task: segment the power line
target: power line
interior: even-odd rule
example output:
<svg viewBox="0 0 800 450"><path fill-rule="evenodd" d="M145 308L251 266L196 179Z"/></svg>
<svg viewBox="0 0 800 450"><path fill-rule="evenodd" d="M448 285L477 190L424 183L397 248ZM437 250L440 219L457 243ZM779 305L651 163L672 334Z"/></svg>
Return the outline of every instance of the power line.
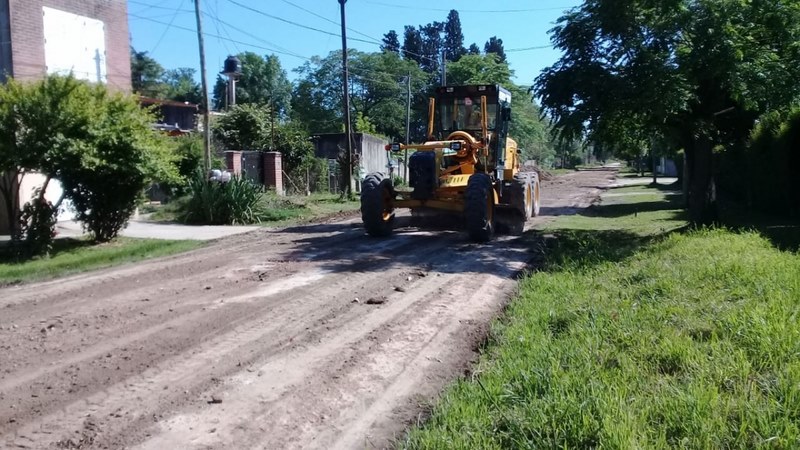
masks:
<svg viewBox="0 0 800 450"><path fill-rule="evenodd" d="M155 5L134 0L128 0L128 4L129 3L147 7L140 11L134 12L129 11L129 13L136 14L140 14L145 11L149 9L159 9L164 10L175 11L175 8L163 6ZM193 10L184 9L180 9L180 5L177 11L184 12L189 12L194 13Z"/></svg>
<svg viewBox="0 0 800 450"><path fill-rule="evenodd" d="M523 48L510 49L506 49L503 51L507 53L510 52L520 52L533 50L546 49L551 49L554 47L551 45L544 45L540 46L536 46Z"/></svg>
<svg viewBox="0 0 800 450"><path fill-rule="evenodd" d="M444 8L426 8L414 7L406 5L401 5L388 3L377 1L363 0L367 3L386 7L419 11L449 12L454 9L460 13L510 13L531 12L555 10L566 10L572 7L559 7L537 8L516 9L498 10L473 10L465 9L467 10L451 8L448 9Z"/></svg>
<svg viewBox="0 0 800 450"><path fill-rule="evenodd" d="M280 17L276 16L240 3L234 0L229 0L227 1L242 8L269 18L309 30L337 37L341 37L341 34L336 33L305 25ZM367 40L356 38L350 38L349 40L361 42L376 45L381 45L381 43L375 40Z"/></svg>
<svg viewBox="0 0 800 450"><path fill-rule="evenodd" d="M203 35L222 39L230 42L261 49L276 53L299 58L302 59L310 59L299 55L287 52L280 51L272 48L250 43L228 38L212 33L204 32ZM130 16L156 23L164 25L169 25L165 22L129 13ZM196 33L196 30L174 24L170 27L190 32Z"/></svg>
<svg viewBox="0 0 800 450"><path fill-rule="evenodd" d="M210 1L207 6L208 12L202 12L211 19L215 29L218 34L221 34L220 26L219 22L215 18L218 14L214 10L213 4ZM232 53L229 47L227 42L217 38L218 43L220 43L225 49L228 55Z"/></svg>
<svg viewBox="0 0 800 450"><path fill-rule="evenodd" d="M159 46L165 36L174 22L182 6L183 6L184 0L181 0L180 4L179 4L166 27L159 38L151 51L151 54L155 52Z"/></svg>
<svg viewBox="0 0 800 450"><path fill-rule="evenodd" d="M280 0L283 2L301 10L305 12L335 25L339 25L339 23L306 8L288 0ZM346 29L353 32L357 34L373 40L379 42L377 38L363 33L348 26Z"/></svg>
<svg viewBox="0 0 800 450"><path fill-rule="evenodd" d="M212 17L216 24L221 25L223 31L226 36L230 39L232 39L232 37L227 29L224 24L219 24L219 0L216 0L214 5L214 17ZM233 43L233 45L237 52L237 54L241 52L237 44Z"/></svg>
<svg viewBox="0 0 800 450"><path fill-rule="evenodd" d="M234 25L224 21L217 17L212 19L218 22L224 26L228 26L232 29L272 47L280 50L286 54L302 59L311 60L311 58L295 53L283 47L244 30Z"/></svg>

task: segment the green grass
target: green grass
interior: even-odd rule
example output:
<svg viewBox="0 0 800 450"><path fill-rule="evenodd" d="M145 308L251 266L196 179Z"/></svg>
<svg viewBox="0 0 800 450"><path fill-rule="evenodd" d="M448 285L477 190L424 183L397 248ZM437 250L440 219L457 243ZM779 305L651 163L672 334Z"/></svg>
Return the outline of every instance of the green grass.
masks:
<svg viewBox="0 0 800 450"><path fill-rule="evenodd" d="M721 229L664 233L683 224L669 196L658 209L653 196L664 193L645 187L610 191L637 195L608 197L588 215L563 218L550 225L545 233L556 237L539 241L546 250L542 270L521 280L520 293L501 320L496 321L481 359L470 378L456 383L444 394L427 423L413 431L400 445L409 448L475 449L528 448L770 448L800 448L800 258L794 253L779 250L759 234Z"/></svg>
<svg viewBox="0 0 800 450"><path fill-rule="evenodd" d="M686 226L687 215L682 208L682 198L679 191L672 191L662 186L654 187L642 185L610 189L603 196L600 202L579 215L563 216L547 225L545 229L550 231L561 230L613 230L626 231L643 236L650 236L670 231Z"/></svg>
<svg viewBox="0 0 800 450"><path fill-rule="evenodd" d="M338 194L322 193L316 193L309 196L278 196L271 192L263 195L259 204L261 211L259 215L261 225L270 226L286 226L296 224L300 222L323 218L344 213L357 211L360 207L359 201L341 200ZM186 198L180 198L170 203L158 206L148 206L146 212L152 213L148 220L159 222L179 222L179 218L186 207L187 203Z"/></svg>
<svg viewBox="0 0 800 450"><path fill-rule="evenodd" d="M309 196L277 196L273 194L265 195L262 203L264 211L262 219L262 225L271 226L287 226L306 221L324 218L344 213L358 211L360 207L360 201L341 200L339 194L313 194Z"/></svg>
<svg viewBox="0 0 800 450"><path fill-rule="evenodd" d="M178 241L145 239L119 238L112 242L98 245L83 239L56 239L51 257L19 262L5 262L11 260L0 248L0 285L53 278L133 262L178 253L198 248L204 244L199 241Z"/></svg>

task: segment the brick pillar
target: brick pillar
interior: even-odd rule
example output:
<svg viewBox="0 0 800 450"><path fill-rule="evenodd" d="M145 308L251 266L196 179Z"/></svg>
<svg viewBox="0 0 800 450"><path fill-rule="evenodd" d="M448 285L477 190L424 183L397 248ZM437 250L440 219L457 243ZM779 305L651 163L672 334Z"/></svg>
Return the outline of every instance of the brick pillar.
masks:
<svg viewBox="0 0 800 450"><path fill-rule="evenodd" d="M241 151L225 151L225 157L227 170L234 175L241 176L242 153Z"/></svg>
<svg viewBox="0 0 800 450"><path fill-rule="evenodd" d="M265 152L263 155L263 168L264 184L269 188L274 188L278 195L283 195L284 191L283 184L282 157L281 152Z"/></svg>

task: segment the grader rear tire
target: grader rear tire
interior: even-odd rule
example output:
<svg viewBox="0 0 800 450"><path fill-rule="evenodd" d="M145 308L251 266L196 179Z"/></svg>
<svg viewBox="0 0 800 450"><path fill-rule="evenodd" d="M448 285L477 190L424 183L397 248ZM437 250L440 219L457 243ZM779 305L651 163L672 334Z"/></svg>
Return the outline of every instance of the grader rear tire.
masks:
<svg viewBox="0 0 800 450"><path fill-rule="evenodd" d="M532 212L531 216L535 217L539 216L540 212L540 182L537 176L533 181L532 185L533 197L532 208Z"/></svg>
<svg viewBox="0 0 800 450"><path fill-rule="evenodd" d="M393 190L390 179L386 178L383 173L372 173L367 176L362 183L361 204L362 221L367 232L370 236L377 237L385 237L391 235L395 218L394 209L392 204L393 194Z"/></svg>
<svg viewBox="0 0 800 450"><path fill-rule="evenodd" d="M486 242L490 240L494 232L494 190L491 179L488 175L481 173L472 175L469 179L465 194L465 218L466 226L470 239L476 242Z"/></svg>

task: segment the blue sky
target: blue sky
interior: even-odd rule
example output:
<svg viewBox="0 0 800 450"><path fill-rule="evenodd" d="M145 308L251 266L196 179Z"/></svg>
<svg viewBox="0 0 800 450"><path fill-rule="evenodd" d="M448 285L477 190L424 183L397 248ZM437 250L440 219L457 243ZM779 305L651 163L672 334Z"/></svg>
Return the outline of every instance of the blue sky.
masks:
<svg viewBox="0 0 800 450"><path fill-rule="evenodd" d="M347 0L348 47L364 51L379 51L379 45L355 40L378 41L392 28L401 36L404 25L420 25L435 21L444 21L450 8L459 10L466 46L475 41L481 48L492 35L502 39L518 84L529 85L540 71L557 60L559 53L550 47L548 32L565 9L578 5L580 0L511 0L492 2L473 0L448 1L412 0ZM201 0L208 72L212 84L227 55L249 50L261 54L277 54L291 79L295 78L292 70L307 61L302 57L323 56L341 47L339 32L339 4L337 0ZM137 51L146 51L166 68L189 67L199 68L199 61L193 0L128 0L131 42ZM332 34L302 28L287 21L318 29ZM543 46L548 48L513 51Z"/></svg>

